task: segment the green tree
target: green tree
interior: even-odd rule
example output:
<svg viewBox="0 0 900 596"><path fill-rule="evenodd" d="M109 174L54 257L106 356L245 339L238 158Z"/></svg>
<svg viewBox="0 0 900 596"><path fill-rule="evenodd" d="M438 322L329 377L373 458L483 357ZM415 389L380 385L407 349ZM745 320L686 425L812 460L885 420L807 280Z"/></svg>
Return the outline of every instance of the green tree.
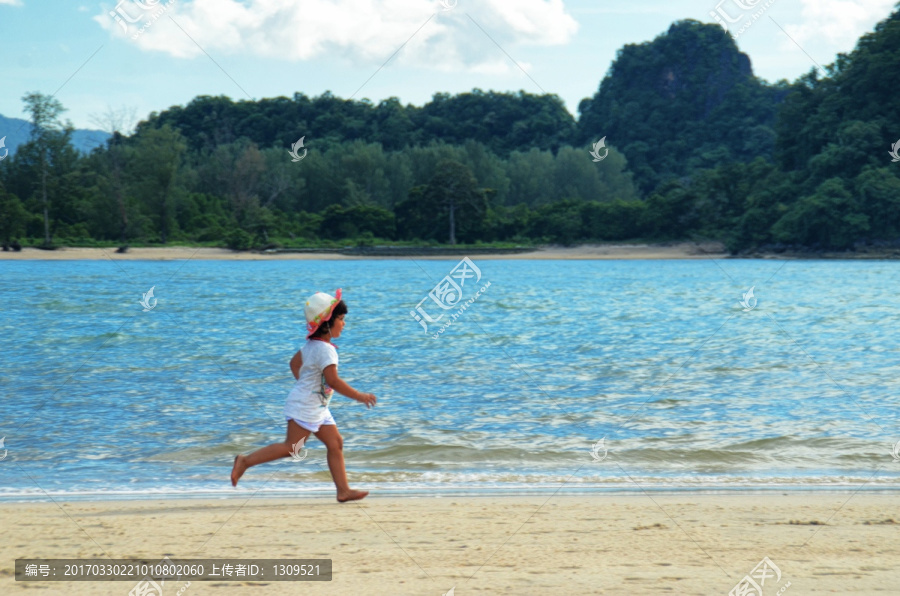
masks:
<svg viewBox="0 0 900 596"><path fill-rule="evenodd" d="M398 237L405 240L426 240L436 238L438 231L438 224L443 229L443 223L438 205L425 205L426 185L419 185L410 189L406 199L397 203L394 210Z"/></svg>
<svg viewBox="0 0 900 596"><path fill-rule="evenodd" d="M180 179L181 169L187 147L185 140L179 132L166 125L161 128L147 130L137 138L129 168L136 194L146 209L162 243L166 243L177 224L175 219L177 212L177 201L182 196L184 189Z"/></svg>
<svg viewBox="0 0 900 596"><path fill-rule="evenodd" d="M774 225L772 231L775 240L781 242L794 242L817 248L843 250L851 247L855 241L869 230L869 217L861 212L859 205L840 178L833 178L822 183L813 194L799 199Z"/></svg>
<svg viewBox="0 0 900 596"><path fill-rule="evenodd" d="M330 239L353 239L368 235L388 239L395 238L395 215L390 211L376 205L358 205L347 208L340 205L332 205L322 212L322 218L319 227L319 236Z"/></svg>
<svg viewBox="0 0 900 596"><path fill-rule="evenodd" d="M483 236L484 241L502 241L506 240L525 241L531 213L527 205L519 204L511 207L500 205L489 207L485 220Z"/></svg>
<svg viewBox="0 0 900 596"><path fill-rule="evenodd" d="M470 243L479 240L484 230L488 207L487 190L478 187L477 182L468 167L458 161L446 160L439 163L428 184L415 186L410 191L407 199L397 204L395 211L398 235L403 239L446 240L453 245L459 240Z"/></svg>
<svg viewBox="0 0 900 596"><path fill-rule="evenodd" d="M386 173L388 162L380 144L356 141L342 144L339 153L339 170L344 173L346 184L345 189L346 193L343 198L344 204L351 206L355 205L374 204L387 208L391 203L390 185Z"/></svg>
<svg viewBox="0 0 900 596"><path fill-rule="evenodd" d="M599 162L593 161L587 148L578 150L571 147L562 147L556 156L553 174L554 190L553 197L560 200L572 198L587 201L610 201L616 199L635 199L636 195L629 173L625 172L626 163L624 157L614 149L610 149L605 158Z"/></svg>
<svg viewBox="0 0 900 596"><path fill-rule="evenodd" d="M691 233L697 229L700 221L700 213L696 210L697 196L691 188L675 181L671 181L663 185L648 197L646 201L647 206L639 227L645 231L649 238L654 238L660 240L671 240L689 237Z"/></svg>
<svg viewBox="0 0 900 596"><path fill-rule="evenodd" d="M796 189L790 177L779 169L765 162L765 168L759 168L749 173L754 179L754 184L745 200L742 212L732 232L726 236L726 247L734 253L747 248L773 242L771 228L785 213L788 207L796 198Z"/></svg>
<svg viewBox="0 0 900 596"><path fill-rule="evenodd" d="M861 211L867 216L870 225L869 234L870 239L888 240L900 238L900 181L895 168L867 168L854 180L855 194L858 198Z"/></svg>
<svg viewBox="0 0 900 596"><path fill-rule="evenodd" d="M68 145L73 128L69 125L64 125L59 121L59 117L65 110L61 103L53 97L37 92L25 94L22 99L31 118L31 142L37 155L39 174L39 184L41 201L43 209L44 229L44 245L51 245L50 222L50 194L47 187L52 183L51 177L53 164L52 160L53 154L59 155L62 151L61 145ZM58 150L53 152L54 146Z"/></svg>
<svg viewBox="0 0 900 596"><path fill-rule="evenodd" d="M535 210L529 224L528 235L536 239L567 245L571 245L585 238L583 215L582 211L586 203L578 199L569 199L541 206Z"/></svg>
<svg viewBox="0 0 900 596"><path fill-rule="evenodd" d="M477 187L477 182L468 167L456 161L444 161L439 164L425 191L424 200L426 204L437 206L439 210L447 214L448 234L448 242L452 245L456 244L458 228L466 239L471 241L476 238L483 225L487 209L487 203L484 191Z"/></svg>
<svg viewBox="0 0 900 596"><path fill-rule="evenodd" d="M623 240L637 237L642 235L641 223L646 217L647 204L643 201L637 200L626 201L619 199L613 201L603 202L591 201L582 207L583 228L585 236L594 240Z"/></svg>
<svg viewBox="0 0 900 596"><path fill-rule="evenodd" d="M506 205L524 204L531 207L550 202L556 197L556 190L553 183L555 164L554 155L549 151L533 148L526 152L513 152L505 163L507 175L510 182Z"/></svg>
<svg viewBox="0 0 900 596"><path fill-rule="evenodd" d="M28 214L22 203L16 195L7 192L4 186L0 183L0 236L4 249L14 240L24 233L25 229L25 225L28 219Z"/></svg>

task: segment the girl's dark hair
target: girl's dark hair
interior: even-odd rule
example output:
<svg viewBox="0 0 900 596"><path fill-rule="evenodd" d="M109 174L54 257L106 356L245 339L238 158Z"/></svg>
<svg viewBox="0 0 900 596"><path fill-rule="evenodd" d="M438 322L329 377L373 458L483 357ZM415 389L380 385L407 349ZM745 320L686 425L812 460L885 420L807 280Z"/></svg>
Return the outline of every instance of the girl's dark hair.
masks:
<svg viewBox="0 0 900 596"><path fill-rule="evenodd" d="M316 331L309 338L318 337L326 335L330 330L330 323L335 317L347 314L348 310L346 305L342 299L335 306L329 320L322 323Z"/></svg>

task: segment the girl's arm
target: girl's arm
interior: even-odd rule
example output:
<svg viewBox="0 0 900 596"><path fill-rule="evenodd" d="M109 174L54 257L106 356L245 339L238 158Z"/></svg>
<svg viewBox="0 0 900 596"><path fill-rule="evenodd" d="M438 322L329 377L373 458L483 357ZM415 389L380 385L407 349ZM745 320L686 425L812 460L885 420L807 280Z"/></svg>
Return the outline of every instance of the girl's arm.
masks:
<svg viewBox="0 0 900 596"><path fill-rule="evenodd" d="M326 367L323 372L325 379L329 386L343 395L365 404L370 407L376 403L376 397L372 394L357 391L339 377L337 373L337 366L332 364Z"/></svg>
<svg viewBox="0 0 900 596"><path fill-rule="evenodd" d="M290 367L292 372L295 379L299 379L299 372L302 366L302 354L299 349L296 354L292 358L290 362Z"/></svg>

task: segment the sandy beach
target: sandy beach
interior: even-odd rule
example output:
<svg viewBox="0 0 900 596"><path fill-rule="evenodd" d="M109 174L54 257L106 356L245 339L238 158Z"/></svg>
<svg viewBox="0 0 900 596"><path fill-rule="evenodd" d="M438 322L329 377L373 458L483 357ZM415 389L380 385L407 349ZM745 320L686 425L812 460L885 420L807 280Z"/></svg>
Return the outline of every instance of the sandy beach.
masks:
<svg viewBox="0 0 900 596"><path fill-rule="evenodd" d="M25 246L21 252L0 252L0 259L17 260L172 260L186 259L207 260L348 260L410 257L389 257L355 256L332 253L299 253L277 254L254 252L241 252L218 248L166 247L132 248L120 255L113 248L62 248L50 251ZM728 255L720 243L699 243L684 242L667 244L627 244L585 245L574 247L544 247L531 252L512 254L482 254L474 250L466 255L471 258L494 259L537 259L541 260L564 259L685 259L726 258ZM460 260L460 255L441 256L415 256L416 260L440 259L447 260Z"/></svg>
<svg viewBox="0 0 900 596"><path fill-rule="evenodd" d="M900 508L896 496L846 493L772 493L761 495L668 494L501 497L371 497L357 504L339 504L325 498L120 501L1 504L0 517L4 538L0 547L0 593L125 594L134 586L127 582L14 582L15 558L227 558L331 558L334 566L333 580L294 586L277 582L192 582L185 594L271 594L298 593L348 595L446 594L452 587L454 596L469 594L545 594L556 588L568 594L726 594L767 556L782 575L768 579L763 594L810 594L814 593L897 594L900 577L897 562L900 551Z"/></svg>

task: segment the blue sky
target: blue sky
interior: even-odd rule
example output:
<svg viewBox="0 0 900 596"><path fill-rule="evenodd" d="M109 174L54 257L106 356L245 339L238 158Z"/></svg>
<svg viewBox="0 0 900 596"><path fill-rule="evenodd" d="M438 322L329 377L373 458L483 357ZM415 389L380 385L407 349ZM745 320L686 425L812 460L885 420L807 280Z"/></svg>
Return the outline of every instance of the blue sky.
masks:
<svg viewBox="0 0 900 596"><path fill-rule="evenodd" d="M593 94L621 46L653 39L680 18L714 23L713 10L731 19L732 34L749 24L736 40L741 50L750 56L756 74L770 81L794 78L853 49L857 38L891 13L895 0L445 0L448 10L437 0L130 0L90 3L68 0L0 0L0 38L3 48L1 115L24 118L21 98L27 91L55 92L76 128L96 128L92 118L111 109L133 109L138 119L201 95L227 95L235 99L291 96L297 91L313 96L328 90L341 97L368 98L375 102L395 95L404 103L423 104L436 92L458 93L475 89L558 93L574 115L580 100ZM405 46L382 68L383 63L406 42Z"/></svg>

